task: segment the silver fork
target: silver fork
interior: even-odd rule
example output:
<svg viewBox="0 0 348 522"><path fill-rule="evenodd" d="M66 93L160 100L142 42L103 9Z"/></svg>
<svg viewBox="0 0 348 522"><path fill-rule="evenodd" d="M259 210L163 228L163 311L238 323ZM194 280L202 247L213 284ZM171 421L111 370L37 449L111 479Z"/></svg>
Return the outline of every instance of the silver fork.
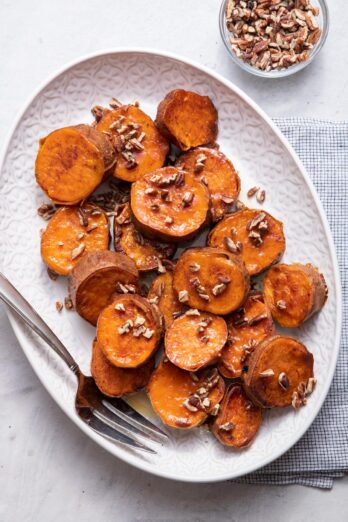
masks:
<svg viewBox="0 0 348 522"><path fill-rule="evenodd" d="M102 436L126 446L156 454L155 450L145 445L138 437L142 437L153 442L163 441L167 436L163 431L149 421L121 399L105 397L97 388L93 378L83 375L77 363L62 343L39 315L0 271L0 299L4 302L37 334L56 352L76 376L78 380L78 386L75 401L75 407L78 415L88 426Z"/></svg>

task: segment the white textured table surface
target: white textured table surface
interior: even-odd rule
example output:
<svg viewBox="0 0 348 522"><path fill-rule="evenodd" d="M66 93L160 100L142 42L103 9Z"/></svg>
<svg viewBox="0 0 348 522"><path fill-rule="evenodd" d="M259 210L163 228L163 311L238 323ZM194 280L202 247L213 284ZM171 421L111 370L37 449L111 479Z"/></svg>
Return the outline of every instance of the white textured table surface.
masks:
<svg viewBox="0 0 348 522"><path fill-rule="evenodd" d="M10 522L93 521L265 521L325 521L332 518L339 522L348 519L348 506L345 496L348 478L338 482L330 493L295 486L289 487L250 486L233 484L191 485L171 482L147 475L111 457L89 440L67 419L42 387L25 358L16 340L1 305L0 308L0 522ZM331 2L331 32L326 45L316 62L305 71L289 79L270 82L251 77L234 66L228 58L220 40L217 19L220 0L103 0L46 2L35 0L0 1L0 146L15 116L28 96L49 75L69 61L96 50L126 46L156 48L187 56L218 71L241 87L272 116L304 116L335 119L348 119L348 105L346 98L348 71L345 67L348 47L346 2L342 0Z"/></svg>

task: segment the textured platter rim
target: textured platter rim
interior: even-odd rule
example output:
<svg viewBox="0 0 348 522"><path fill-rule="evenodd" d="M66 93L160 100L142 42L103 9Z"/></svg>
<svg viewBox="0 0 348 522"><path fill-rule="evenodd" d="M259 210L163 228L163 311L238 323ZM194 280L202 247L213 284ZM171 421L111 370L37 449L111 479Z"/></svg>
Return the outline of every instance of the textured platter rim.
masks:
<svg viewBox="0 0 348 522"><path fill-rule="evenodd" d="M277 459L294 445L306 432L318 414L330 388L336 366L339 350L342 321L342 297L338 263L332 236L326 216L313 184L309 176L294 150L273 122L255 102L239 88L219 74L196 62L173 53L158 51L153 49L131 48L119 48L103 50L80 57L57 70L44 81L27 100L12 126L0 156L0 168L2 173L3 164L11 141L16 130L28 108L47 86L58 77L84 62L97 58L126 54L155 56L172 60L191 67L222 84L245 102L272 130L293 160L310 192L313 201L319 214L329 247L329 252L332 264L336 297L336 324L335 339L331 354L331 363L328 370L323 390L308 418L304 420L300 430L283 446L271 456L267 456L264 461L255 465L251 465L242 470L217 474L205 477L190 477L175 473L158 470L153 462L142 460L138 454L129 452L120 446L110 444L85 425L51 389L36 366L30 350L30 343L25 335L23 327L11 313L7 311L14 332L27 358L40 381L55 401L72 421L85 433L100 446L113 455L130 464L146 472L169 479L195 483L215 482L237 478L257 470Z"/></svg>

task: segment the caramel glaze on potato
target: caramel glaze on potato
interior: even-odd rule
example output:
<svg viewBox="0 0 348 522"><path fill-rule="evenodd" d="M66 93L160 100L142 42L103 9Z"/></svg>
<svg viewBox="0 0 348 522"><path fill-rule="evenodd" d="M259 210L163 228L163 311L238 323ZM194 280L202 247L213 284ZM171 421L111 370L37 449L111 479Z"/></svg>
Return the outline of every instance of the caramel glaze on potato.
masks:
<svg viewBox="0 0 348 522"><path fill-rule="evenodd" d="M220 442L225 445L237 448L244 448L250 445L257 433L260 427L262 419L262 412L261 408L253 404L246 395L241 385L235 382L229 386L220 405L219 413L212 424L211 431Z"/></svg>
<svg viewBox="0 0 348 522"><path fill-rule="evenodd" d="M188 371L196 371L217 362L220 357L222 349L227 339L227 326L223 318L207 313L201 312L200 315L183 315L174 320L166 332L165 337L165 352L168 358L172 363L181 368Z"/></svg>
<svg viewBox="0 0 348 522"><path fill-rule="evenodd" d="M161 336L161 318L159 310L155 305L151 305L146 299L137 295L132 295L128 294L119 296L108 306L100 313L97 324L97 339L104 354L111 364L123 368L135 368L146 362L154 353L157 349Z"/></svg>
<svg viewBox="0 0 348 522"><path fill-rule="evenodd" d="M186 250L179 259L174 270L174 287L181 302L193 308L221 315L225 315L239 308L244 302L249 291L249 277L243 262L240 257L220 249L207 248L194 248Z"/></svg>
<svg viewBox="0 0 348 522"><path fill-rule="evenodd" d="M166 359L163 359L152 375L148 385L148 395L154 410L163 423L171 427L185 429L197 427L203 423L221 400L223 396L225 387L223 379L218 374L216 369L208 369L200 371L196 374L192 374L179 368Z"/></svg>
<svg viewBox="0 0 348 522"><path fill-rule="evenodd" d="M281 264L276 265L269 270L264 279L264 291L266 301L271 310L272 316L282 327L293 328L297 327L314 314L321 310L327 299L328 292L324 277L315 267L310 264L302 265L304 264L295 263L291 265Z"/></svg>
<svg viewBox="0 0 348 522"><path fill-rule="evenodd" d="M111 364L105 356L96 339L93 340L91 367L91 373L95 381L97 386L102 393L110 397L121 397L135 392L142 389L147 385L154 367L154 358L152 358L139 367L132 369L119 368Z"/></svg>
<svg viewBox="0 0 348 522"><path fill-rule="evenodd" d="M193 238L206 223L209 207L209 193L207 187L193 175L172 167L166 167L146 174L131 186L131 208L136 225L145 236L171 242L185 241Z"/></svg>
<svg viewBox="0 0 348 522"><path fill-rule="evenodd" d="M92 324L96 325L100 313L113 299L119 287L127 289L128 284L132 285L132 289L137 287L139 273L134 263L131 259L124 255L110 251L99 251L92 253L87 253L72 270L69 280L69 293L75 309L79 315Z"/></svg>
<svg viewBox="0 0 348 522"><path fill-rule="evenodd" d="M173 288L173 272L167 271L154 279L148 293L148 300L152 303L156 304L162 314L165 323L165 327L169 328L176 316L179 315L185 311L187 307L180 303Z"/></svg>
<svg viewBox="0 0 348 522"><path fill-rule="evenodd" d="M112 111L104 110L102 117L95 127L100 131L107 132L114 136L115 140L116 148L119 152L117 161L112 175L123 180L133 182L140 178L146 173L156 169L162 167L165 162L169 149L169 145L166 139L160 132L151 118L138 107L131 105L124 105ZM129 159L133 157L134 161Z"/></svg>
<svg viewBox="0 0 348 522"><path fill-rule="evenodd" d="M168 93L160 103L157 110L156 123L161 132L172 142L176 144L181 150L185 151L191 148L214 143L216 139L218 131L218 116L216 108L209 97L200 95L194 92L177 89Z"/></svg>
<svg viewBox="0 0 348 522"><path fill-rule="evenodd" d="M248 297L242 308L233 313L225 318L228 328L228 340L222 351L219 370L225 378L237 378L241 377L243 368L247 363L247 358L261 341L275 333L275 329L271 314L269 309L265 302L262 294L252 293Z"/></svg>
<svg viewBox="0 0 348 522"><path fill-rule="evenodd" d="M111 168L116 159L114 147L107 135L87 125L79 125L55 130L46 137L40 140L40 145L35 165L35 174L37 183L50 199L61 205L74 205L87 198L103 180L104 172Z"/></svg>
<svg viewBox="0 0 348 522"><path fill-rule="evenodd" d="M109 245L109 230L108 219L106 215L99 207L89 204L85 204L81 206L62 207L58 209L49 222L41 237L41 255L43 260L50 269L61 275L68 275L81 259L88 253L92 253L101 250L107 250Z"/></svg>
<svg viewBox="0 0 348 522"><path fill-rule="evenodd" d="M244 386L247 393L255 403L264 408L286 407L292 404L296 407L305 403L310 379L313 379L313 356L302 343L295 339L288 337L277 335L266 339L259 344L249 357L247 373L243 373Z"/></svg>
<svg viewBox="0 0 348 522"><path fill-rule="evenodd" d="M213 221L218 221L228 212L230 212L233 205L237 199L240 191L240 179L233 165L222 152L214 149L204 147L200 147L184 154L179 157L175 165L195 174L197 178L206 183L210 194L211 206L210 212Z"/></svg>
<svg viewBox="0 0 348 522"><path fill-rule="evenodd" d="M174 244L169 244L146 238L136 229L132 221L129 203L127 203L121 208L119 214L114 219L114 246L116 251L128 255L135 263L138 270L144 272L156 269L162 261L168 259L174 255L176 248Z"/></svg>
<svg viewBox="0 0 348 522"><path fill-rule="evenodd" d="M212 247L222 248L233 253L240 255L244 262L247 270L250 275L257 275L279 261L285 250L285 239L282 223L266 212L262 210L245 209L224 218L210 233L208 239L208 245Z"/></svg>

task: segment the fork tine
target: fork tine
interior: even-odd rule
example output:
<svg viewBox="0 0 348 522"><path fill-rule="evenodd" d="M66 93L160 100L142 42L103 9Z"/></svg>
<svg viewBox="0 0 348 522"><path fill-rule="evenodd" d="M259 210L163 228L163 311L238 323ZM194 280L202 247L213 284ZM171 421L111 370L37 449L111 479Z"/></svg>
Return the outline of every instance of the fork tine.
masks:
<svg viewBox="0 0 348 522"><path fill-rule="evenodd" d="M97 417L91 411L91 415L87 418L82 418L86 424L99 434L104 437L113 441L115 441L123 445L144 451L153 454L157 454L157 452L151 448L124 434L107 424Z"/></svg>
<svg viewBox="0 0 348 522"><path fill-rule="evenodd" d="M154 441L154 438L149 435L144 429L140 429L138 426L134 426L131 422L117 415L103 404L104 401L101 401L98 405L93 407L92 410L96 416L107 423L111 425L111 427L115 427L123 432L124 431L126 435L132 434L133 435L138 435L146 438L150 440Z"/></svg>
<svg viewBox="0 0 348 522"><path fill-rule="evenodd" d="M122 399L114 398L102 399L103 404L116 415L124 420L133 426L138 428L152 436L154 435L159 437L168 439L169 438L167 434L147 419Z"/></svg>

